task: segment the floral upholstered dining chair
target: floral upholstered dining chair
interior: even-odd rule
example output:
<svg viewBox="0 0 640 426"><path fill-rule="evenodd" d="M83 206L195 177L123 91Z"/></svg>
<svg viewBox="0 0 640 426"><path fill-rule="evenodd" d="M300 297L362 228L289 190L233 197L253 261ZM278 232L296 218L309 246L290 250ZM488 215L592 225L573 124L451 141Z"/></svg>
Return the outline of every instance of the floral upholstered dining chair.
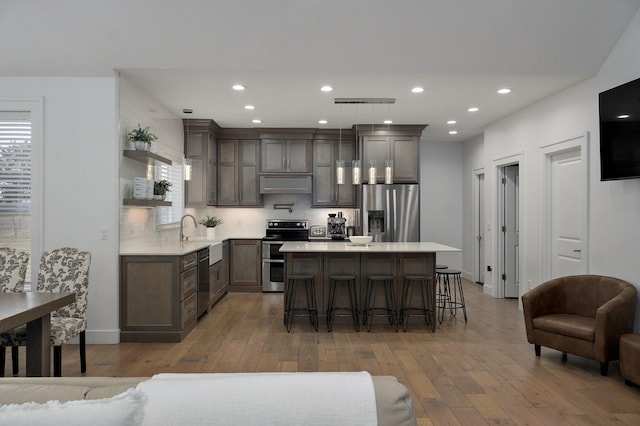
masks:
<svg viewBox="0 0 640 426"><path fill-rule="evenodd" d="M24 284L29 258L29 253L6 247L0 247L0 292L22 292L24 288Z"/></svg>
<svg viewBox="0 0 640 426"><path fill-rule="evenodd" d="M0 292L22 292L24 289L24 284L29 258L29 253L17 250L13 248L5 247L0 247ZM3 368L0 372L0 376L4 376L5 346L0 349L0 364ZM13 368L14 374L17 374L18 365L14 363ZM17 347L11 350L16 354L12 357L17 360Z"/></svg>
<svg viewBox="0 0 640 426"><path fill-rule="evenodd" d="M43 292L74 292L76 296L75 302L51 313L51 343L54 347L54 376L61 376L61 365L62 345L74 337L79 335L81 369L82 373L86 372L86 362L85 337L87 310L88 279L91 256L89 252L79 250L74 248L66 247L43 252L40 263L36 291ZM26 327L22 326L0 336L0 346L26 346ZM16 358L13 365L17 364ZM15 368L13 374L17 374ZM4 368L4 363L0 367Z"/></svg>

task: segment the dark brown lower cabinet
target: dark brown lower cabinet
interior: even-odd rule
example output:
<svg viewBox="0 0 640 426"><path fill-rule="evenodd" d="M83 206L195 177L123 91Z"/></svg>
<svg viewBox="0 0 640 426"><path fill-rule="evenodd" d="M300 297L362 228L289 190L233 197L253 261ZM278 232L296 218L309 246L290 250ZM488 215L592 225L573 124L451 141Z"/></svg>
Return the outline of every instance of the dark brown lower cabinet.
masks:
<svg viewBox="0 0 640 426"><path fill-rule="evenodd" d="M210 285L209 292L209 307L213 306L216 302L222 298L227 291L227 287L228 277L225 281L224 274L226 269L224 264L227 260L223 258L223 259L214 264L209 266L209 281Z"/></svg>
<svg viewBox="0 0 640 426"><path fill-rule="evenodd" d="M125 342L179 342L194 328L197 318L197 288L198 284L197 271L197 252L181 256L120 256L120 341Z"/></svg>
<svg viewBox="0 0 640 426"><path fill-rule="evenodd" d="M229 285L229 291L244 292L258 292L262 291L261 282L261 240L243 239L232 239L230 242Z"/></svg>

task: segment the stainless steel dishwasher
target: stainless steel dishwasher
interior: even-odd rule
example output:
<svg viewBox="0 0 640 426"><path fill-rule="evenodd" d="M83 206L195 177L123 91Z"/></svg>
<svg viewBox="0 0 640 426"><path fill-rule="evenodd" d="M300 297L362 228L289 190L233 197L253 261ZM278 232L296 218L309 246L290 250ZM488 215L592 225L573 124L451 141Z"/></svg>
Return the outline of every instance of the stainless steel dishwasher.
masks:
<svg viewBox="0 0 640 426"><path fill-rule="evenodd" d="M210 284L209 279L209 248L198 251L198 280L197 303L197 316L199 317L207 312L209 304L209 288Z"/></svg>

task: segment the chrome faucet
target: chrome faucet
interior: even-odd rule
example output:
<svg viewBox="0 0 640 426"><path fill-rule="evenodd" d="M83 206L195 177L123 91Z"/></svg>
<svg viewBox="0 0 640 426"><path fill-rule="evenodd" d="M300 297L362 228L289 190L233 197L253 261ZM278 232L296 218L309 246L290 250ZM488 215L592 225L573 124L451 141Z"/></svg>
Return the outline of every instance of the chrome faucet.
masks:
<svg viewBox="0 0 640 426"><path fill-rule="evenodd" d="M180 223L180 242L181 244L185 242L189 238L184 236L183 229L184 219L187 217L191 217L193 220L195 226L197 227L197 223L196 219L193 215L187 214L182 216Z"/></svg>

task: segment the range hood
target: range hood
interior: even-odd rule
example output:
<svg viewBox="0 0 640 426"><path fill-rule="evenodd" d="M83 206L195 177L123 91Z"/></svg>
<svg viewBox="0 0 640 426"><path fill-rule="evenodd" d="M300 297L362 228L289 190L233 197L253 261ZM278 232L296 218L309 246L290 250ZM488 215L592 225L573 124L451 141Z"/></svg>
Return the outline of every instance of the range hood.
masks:
<svg viewBox="0 0 640 426"><path fill-rule="evenodd" d="M260 175L260 194L312 194L312 177L309 175Z"/></svg>

